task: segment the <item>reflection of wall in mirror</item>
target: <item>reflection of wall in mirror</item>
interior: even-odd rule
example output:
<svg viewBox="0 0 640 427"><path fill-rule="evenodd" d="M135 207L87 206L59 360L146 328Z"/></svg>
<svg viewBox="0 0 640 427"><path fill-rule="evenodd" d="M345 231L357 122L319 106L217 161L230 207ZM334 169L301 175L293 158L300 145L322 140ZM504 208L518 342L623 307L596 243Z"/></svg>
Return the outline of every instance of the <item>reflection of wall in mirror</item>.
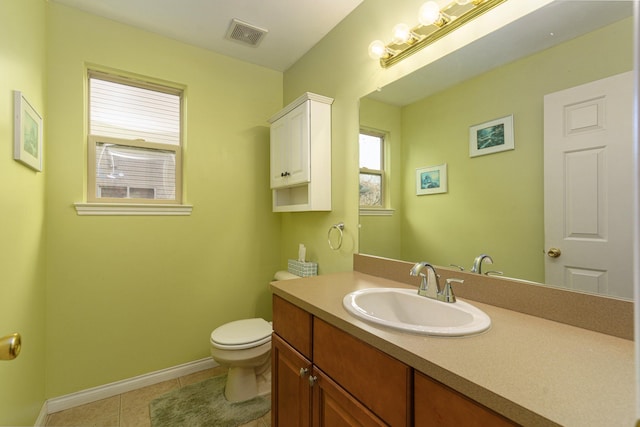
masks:
<svg viewBox="0 0 640 427"><path fill-rule="evenodd" d="M401 238L399 209L402 205L402 189L399 177L401 169L401 108L364 98L361 100L360 117L361 125L369 129L376 129L386 134L385 145L385 158L387 174L393 177L386 177L386 208L392 208L397 211L390 215L360 215L360 223L359 242L360 252L396 259L401 259ZM398 175L398 179L392 178Z"/></svg>
<svg viewBox="0 0 640 427"><path fill-rule="evenodd" d="M481 253L489 253L495 261L494 269L504 271L505 275L544 283L543 162L543 95L632 69L632 19L628 18L570 41L498 68L407 106L400 108L365 99L361 100L361 125L386 130L391 126L402 136L402 147L397 143L392 154L402 156L401 166L393 169L390 180L401 186L391 188L395 214L391 217L361 217L360 252L411 261L425 260L438 265L457 264L469 268L475 256ZM468 136L469 126L509 114L514 114L516 150L470 158ZM443 197L433 198L415 197L415 169L424 165L449 163L448 180L449 192ZM378 121L384 111L388 114L384 121Z"/></svg>

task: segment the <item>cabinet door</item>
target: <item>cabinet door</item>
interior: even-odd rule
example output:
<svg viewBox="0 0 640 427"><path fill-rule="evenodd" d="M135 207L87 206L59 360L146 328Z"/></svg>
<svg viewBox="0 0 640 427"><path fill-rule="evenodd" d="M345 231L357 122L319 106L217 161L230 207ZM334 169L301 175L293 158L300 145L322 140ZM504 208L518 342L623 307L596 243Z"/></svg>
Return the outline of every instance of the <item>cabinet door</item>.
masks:
<svg viewBox="0 0 640 427"><path fill-rule="evenodd" d="M426 426L455 427L463 426L468 427L480 427L489 426L496 427L517 425L509 420L442 384L416 371L414 381L414 393L415 427L422 427Z"/></svg>
<svg viewBox="0 0 640 427"><path fill-rule="evenodd" d="M337 382L388 424L394 426L411 426L411 387L413 375L413 369L366 343L348 334L317 318L314 318L313 329L313 361L315 365Z"/></svg>
<svg viewBox="0 0 640 427"><path fill-rule="evenodd" d="M309 113L310 101L306 101L272 124L270 133L271 137L271 188L278 188L292 186L310 181L310 122Z"/></svg>
<svg viewBox="0 0 640 427"><path fill-rule="evenodd" d="M273 334L272 341L272 426L277 427L288 427L292 426L307 427L311 426L311 389L309 381L309 376L311 372L311 363L276 334Z"/></svg>
<svg viewBox="0 0 640 427"><path fill-rule="evenodd" d="M387 425L374 414L318 369L314 367L313 402L313 427L352 427L356 426L369 427L379 427Z"/></svg>
<svg viewBox="0 0 640 427"><path fill-rule="evenodd" d="M272 124L270 130L270 184L271 188L276 188L285 186L286 178L283 174L287 167L286 163L288 158L287 152L288 152L289 139L287 121L285 116Z"/></svg>

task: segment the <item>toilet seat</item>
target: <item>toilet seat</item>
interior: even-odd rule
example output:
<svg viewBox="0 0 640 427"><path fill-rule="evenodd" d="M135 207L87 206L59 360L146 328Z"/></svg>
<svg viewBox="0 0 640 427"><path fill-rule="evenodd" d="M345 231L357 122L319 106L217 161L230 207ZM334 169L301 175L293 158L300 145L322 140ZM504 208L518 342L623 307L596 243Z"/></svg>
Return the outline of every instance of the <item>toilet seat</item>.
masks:
<svg viewBox="0 0 640 427"><path fill-rule="evenodd" d="M211 334L211 344L217 348L231 350L240 350L259 346L266 343L270 342L272 331L272 324L261 318L253 318L251 319L244 319L230 322L215 329Z"/></svg>

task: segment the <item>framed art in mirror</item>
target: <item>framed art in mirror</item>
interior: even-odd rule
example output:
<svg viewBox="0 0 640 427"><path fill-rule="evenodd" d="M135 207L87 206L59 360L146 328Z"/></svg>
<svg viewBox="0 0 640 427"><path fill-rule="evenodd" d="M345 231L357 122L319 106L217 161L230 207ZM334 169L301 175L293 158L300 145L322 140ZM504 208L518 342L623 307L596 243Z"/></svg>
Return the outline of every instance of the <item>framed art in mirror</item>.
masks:
<svg viewBox="0 0 640 427"><path fill-rule="evenodd" d="M470 157L473 157L505 151L514 149L513 115L503 117L470 127L469 138Z"/></svg>
<svg viewBox="0 0 640 427"><path fill-rule="evenodd" d="M420 168L416 169L416 195L424 195L442 193L447 193L447 163L435 166Z"/></svg>
<svg viewBox="0 0 640 427"><path fill-rule="evenodd" d="M38 171L42 171L43 147L43 119L27 100L20 91L14 91L14 159Z"/></svg>

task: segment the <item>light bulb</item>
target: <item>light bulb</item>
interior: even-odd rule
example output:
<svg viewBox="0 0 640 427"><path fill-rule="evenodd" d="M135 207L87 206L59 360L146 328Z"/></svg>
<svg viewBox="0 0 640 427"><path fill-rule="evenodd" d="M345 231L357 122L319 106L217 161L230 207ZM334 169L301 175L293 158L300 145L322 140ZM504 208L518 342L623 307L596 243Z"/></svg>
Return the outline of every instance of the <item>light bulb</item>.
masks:
<svg viewBox="0 0 640 427"><path fill-rule="evenodd" d="M401 23L396 25L393 29L393 34L392 39L393 43L398 44L406 43L411 37L411 32L409 27L405 24Z"/></svg>
<svg viewBox="0 0 640 427"><path fill-rule="evenodd" d="M386 48L385 44L381 41L380 40L376 40L371 43L370 44L368 49L369 55L372 59L378 59L382 58L385 54L386 52Z"/></svg>
<svg viewBox="0 0 640 427"><path fill-rule="evenodd" d="M427 1L420 7L419 11L419 15L418 19L421 24L425 26L434 24L439 20L440 16L440 10L438 4L434 1Z"/></svg>

